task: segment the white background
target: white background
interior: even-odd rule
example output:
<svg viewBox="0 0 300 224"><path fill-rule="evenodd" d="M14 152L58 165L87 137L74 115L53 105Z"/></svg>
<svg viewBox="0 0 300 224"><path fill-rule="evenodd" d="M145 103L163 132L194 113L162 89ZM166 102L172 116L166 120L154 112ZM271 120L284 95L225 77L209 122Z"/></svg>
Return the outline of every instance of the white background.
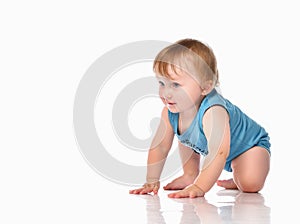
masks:
<svg viewBox="0 0 300 224"><path fill-rule="evenodd" d="M117 189L123 189L127 195L127 187L110 182L99 175L89 166L82 156L77 146L72 123L74 97L78 85L85 72L94 61L108 51L126 43L142 40L159 40L173 42L182 38L195 38L206 42L213 48L218 61L222 94L228 98L265 127L271 136L272 150L272 166L267 184L269 192L291 194L296 189L295 182L298 166L299 92L299 24L300 18L297 1L184 1L102 1L5 1L0 3L0 97L1 101L0 132L0 193L1 223L17 223L21 222L42 223L83 221L98 222L87 218L101 208L93 198L101 199L101 195L105 194L104 200Z"/></svg>

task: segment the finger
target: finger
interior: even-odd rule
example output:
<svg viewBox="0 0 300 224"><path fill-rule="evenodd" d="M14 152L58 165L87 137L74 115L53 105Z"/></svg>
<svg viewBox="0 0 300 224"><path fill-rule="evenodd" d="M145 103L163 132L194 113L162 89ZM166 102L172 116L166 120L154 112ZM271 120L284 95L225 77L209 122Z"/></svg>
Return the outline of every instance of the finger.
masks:
<svg viewBox="0 0 300 224"><path fill-rule="evenodd" d="M186 194L184 191L177 191L179 192L172 193L168 195L168 197L173 198L184 198L189 196L187 195Z"/></svg>
<svg viewBox="0 0 300 224"><path fill-rule="evenodd" d="M142 194L147 194L152 192L153 190L153 188L145 188L139 193Z"/></svg>
<svg viewBox="0 0 300 224"><path fill-rule="evenodd" d="M132 189L134 190L130 190L129 193L131 194L135 194L135 192L139 189Z"/></svg>
<svg viewBox="0 0 300 224"><path fill-rule="evenodd" d="M181 191L177 193L179 194L176 195L176 198L185 198L189 197L189 192L185 191Z"/></svg>
<svg viewBox="0 0 300 224"><path fill-rule="evenodd" d="M154 186L153 191L154 194L157 194L159 189L159 186L155 185L157 186Z"/></svg>
<svg viewBox="0 0 300 224"><path fill-rule="evenodd" d="M140 189L135 189L130 191L131 194L138 194L144 189L142 188L138 188Z"/></svg>
<svg viewBox="0 0 300 224"><path fill-rule="evenodd" d="M148 192L144 190L143 190L138 193L140 194L148 194Z"/></svg>

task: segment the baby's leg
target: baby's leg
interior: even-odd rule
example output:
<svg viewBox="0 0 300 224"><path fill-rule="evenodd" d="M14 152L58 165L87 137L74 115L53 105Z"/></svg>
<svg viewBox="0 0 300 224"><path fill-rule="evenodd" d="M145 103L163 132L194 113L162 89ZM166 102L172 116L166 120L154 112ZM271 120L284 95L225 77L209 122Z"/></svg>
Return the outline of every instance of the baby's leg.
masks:
<svg viewBox="0 0 300 224"><path fill-rule="evenodd" d="M240 190L244 192L256 192L260 191L263 187L267 176L269 171L270 163L270 156L267 150L261 147L257 146L250 149L236 158L232 162L233 176L233 180L218 181L217 184L220 186L227 188L234 188L234 185Z"/></svg>
<svg viewBox="0 0 300 224"><path fill-rule="evenodd" d="M199 173L199 169L200 155L196 153L191 149L189 147L182 145L179 141L178 145L181 159L183 167L183 175L175 179L164 187L165 190L180 190L193 183L195 179L198 175Z"/></svg>

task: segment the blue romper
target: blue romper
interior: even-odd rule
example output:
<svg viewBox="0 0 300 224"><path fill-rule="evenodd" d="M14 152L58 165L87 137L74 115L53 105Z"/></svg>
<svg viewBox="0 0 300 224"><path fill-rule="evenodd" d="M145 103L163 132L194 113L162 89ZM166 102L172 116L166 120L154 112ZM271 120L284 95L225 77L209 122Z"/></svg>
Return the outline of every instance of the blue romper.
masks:
<svg viewBox="0 0 300 224"><path fill-rule="evenodd" d="M180 135L178 131L178 125L179 113L173 113L168 111L169 120L174 132L178 139L182 144L191 148L197 153L199 153L204 156L208 155L207 139L204 134L202 123L203 116L207 109L213 106L218 105L225 108L229 115L230 131L231 135L229 156L227 157L224 169L227 171L232 172L231 165L231 161L242 153L255 146L259 146L265 148L270 154L270 145L268 133L258 124L241 111L238 107L234 105L228 100L221 96L214 88L203 100L196 116L188 129Z"/></svg>

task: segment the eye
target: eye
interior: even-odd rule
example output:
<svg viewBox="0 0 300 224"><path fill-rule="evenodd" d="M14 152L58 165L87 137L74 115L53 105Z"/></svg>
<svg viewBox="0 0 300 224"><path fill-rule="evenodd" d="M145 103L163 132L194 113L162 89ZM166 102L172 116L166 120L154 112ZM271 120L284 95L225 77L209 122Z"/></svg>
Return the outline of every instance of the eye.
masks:
<svg viewBox="0 0 300 224"><path fill-rule="evenodd" d="M160 87L161 86L165 86L164 82L160 81L158 81Z"/></svg>
<svg viewBox="0 0 300 224"><path fill-rule="evenodd" d="M179 83L174 82L173 84L172 82L172 86L175 88L177 88L181 86Z"/></svg>

